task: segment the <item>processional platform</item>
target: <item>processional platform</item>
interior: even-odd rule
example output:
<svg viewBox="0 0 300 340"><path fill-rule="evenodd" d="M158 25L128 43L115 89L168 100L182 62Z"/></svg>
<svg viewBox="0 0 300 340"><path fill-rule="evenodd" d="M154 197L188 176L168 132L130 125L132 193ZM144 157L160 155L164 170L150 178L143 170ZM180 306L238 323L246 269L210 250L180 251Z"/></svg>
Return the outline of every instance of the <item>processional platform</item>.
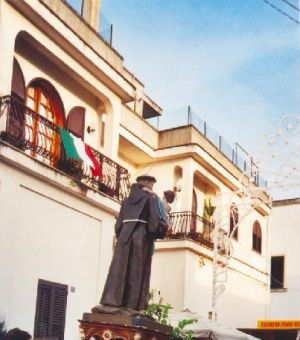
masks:
<svg viewBox="0 0 300 340"><path fill-rule="evenodd" d="M140 314L132 315L101 313L84 313L81 321L79 319L81 331L83 335L82 340L169 340L171 337L172 327L160 323L154 319Z"/></svg>

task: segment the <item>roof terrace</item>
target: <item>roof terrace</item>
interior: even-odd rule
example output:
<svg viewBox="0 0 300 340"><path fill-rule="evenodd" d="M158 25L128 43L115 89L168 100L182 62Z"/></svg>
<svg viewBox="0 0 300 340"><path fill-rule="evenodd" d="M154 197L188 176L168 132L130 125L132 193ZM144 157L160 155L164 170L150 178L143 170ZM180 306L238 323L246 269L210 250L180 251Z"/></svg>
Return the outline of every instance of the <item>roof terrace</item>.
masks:
<svg viewBox="0 0 300 340"><path fill-rule="evenodd" d="M159 131L165 131L177 129L189 126L193 126L200 134L207 141L211 144L218 150L240 170L253 178L256 185L262 187L268 186L266 180L259 175L259 169L253 158L249 154L239 143L229 144L223 136L219 134L216 130L210 127L207 122L200 118L199 115L188 106L187 108L180 109L173 112L166 112L161 116L149 119L146 120Z"/></svg>

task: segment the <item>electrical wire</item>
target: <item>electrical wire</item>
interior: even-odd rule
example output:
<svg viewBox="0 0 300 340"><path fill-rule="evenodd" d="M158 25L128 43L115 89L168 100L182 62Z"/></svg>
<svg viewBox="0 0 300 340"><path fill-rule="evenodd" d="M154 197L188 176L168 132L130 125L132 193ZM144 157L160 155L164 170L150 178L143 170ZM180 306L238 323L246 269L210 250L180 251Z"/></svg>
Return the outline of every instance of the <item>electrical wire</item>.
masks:
<svg viewBox="0 0 300 340"><path fill-rule="evenodd" d="M299 8L288 1L286 0L280 0L287 4L291 7L299 12L300 12L300 9Z"/></svg>
<svg viewBox="0 0 300 340"><path fill-rule="evenodd" d="M300 22L294 18L290 16L290 15L283 11L279 8L267 0L261 0L263 1L275 10L277 11L288 18L292 21L299 25L300 25Z"/></svg>

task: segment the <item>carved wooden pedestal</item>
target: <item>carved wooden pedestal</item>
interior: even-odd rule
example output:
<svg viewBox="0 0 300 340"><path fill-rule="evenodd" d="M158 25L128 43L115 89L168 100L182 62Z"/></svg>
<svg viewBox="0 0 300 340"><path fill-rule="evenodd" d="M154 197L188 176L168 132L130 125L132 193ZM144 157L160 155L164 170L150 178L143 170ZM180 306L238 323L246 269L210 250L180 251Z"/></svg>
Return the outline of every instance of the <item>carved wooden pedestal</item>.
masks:
<svg viewBox="0 0 300 340"><path fill-rule="evenodd" d="M108 314L88 313L84 313L83 318L80 322L80 327L83 334L83 340L169 340L172 329L171 327L162 325L152 319L141 316L129 316Z"/></svg>

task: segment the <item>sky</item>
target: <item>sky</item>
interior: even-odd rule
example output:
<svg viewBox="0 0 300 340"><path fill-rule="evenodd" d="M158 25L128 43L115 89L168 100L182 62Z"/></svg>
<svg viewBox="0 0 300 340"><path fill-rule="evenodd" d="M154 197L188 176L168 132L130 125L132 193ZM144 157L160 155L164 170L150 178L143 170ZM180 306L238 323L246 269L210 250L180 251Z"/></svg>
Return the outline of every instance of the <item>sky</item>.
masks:
<svg viewBox="0 0 300 340"><path fill-rule="evenodd" d="M113 46L124 58L124 64L145 86L145 92L162 108L165 115L185 114L188 106L217 131L232 145L236 141L251 153L255 150L271 128L277 128L285 114L300 114L300 38L299 25L272 8L263 0L101 0L101 10L107 20L113 24ZM299 12L283 0L266 0L299 21ZM298 0L287 0L294 6L299 6ZM75 2L79 0L69 0Z"/></svg>

